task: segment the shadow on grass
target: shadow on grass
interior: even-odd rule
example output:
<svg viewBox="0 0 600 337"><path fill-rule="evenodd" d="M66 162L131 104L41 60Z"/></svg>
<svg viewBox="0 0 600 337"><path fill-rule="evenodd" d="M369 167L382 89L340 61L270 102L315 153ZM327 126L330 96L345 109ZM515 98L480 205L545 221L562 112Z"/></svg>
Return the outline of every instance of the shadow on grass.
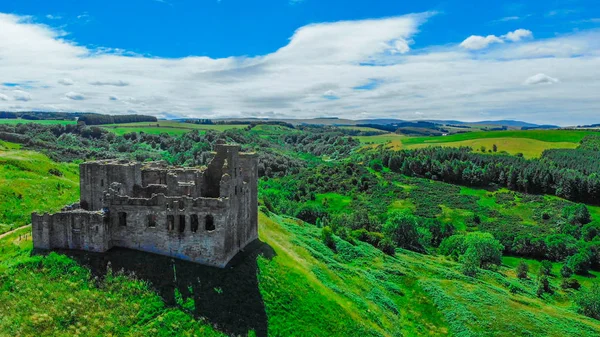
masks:
<svg viewBox="0 0 600 337"><path fill-rule="evenodd" d="M210 267L159 255L121 248L114 248L103 254L80 251L61 250L60 252L90 268L94 276L102 277L106 274L109 263L113 271L121 271L134 274L136 278L148 281L168 305L175 306L193 299L193 313L196 318L204 318L217 329L228 334L245 335L253 329L257 336L267 336L268 328L267 316L258 283L257 275L258 269L257 260L260 255L270 260L275 254L274 250L266 243L256 240L235 256L225 269ZM181 298L177 299L176 290L181 294Z"/></svg>

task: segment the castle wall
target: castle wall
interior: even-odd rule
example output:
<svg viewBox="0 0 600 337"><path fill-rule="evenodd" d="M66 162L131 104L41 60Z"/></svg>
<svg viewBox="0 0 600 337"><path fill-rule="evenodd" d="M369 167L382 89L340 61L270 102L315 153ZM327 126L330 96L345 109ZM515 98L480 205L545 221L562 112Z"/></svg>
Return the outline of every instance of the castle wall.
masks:
<svg viewBox="0 0 600 337"><path fill-rule="evenodd" d="M239 153L240 147L235 145L216 145L216 154L206 170L191 168L169 168L162 162L140 164L120 161L103 161L80 164L81 209L53 214L32 214L34 247L46 249L60 248L75 249L103 252L115 246L145 251L214 266L224 267L235 255L249 243L258 238L257 155Z"/></svg>
<svg viewBox="0 0 600 337"><path fill-rule="evenodd" d="M62 212L50 215L50 214L39 215L35 213L32 216L32 230L34 243L36 248L49 249L57 249L55 248L85 250L97 252L104 252L111 248L109 244L109 234L107 225L102 214L98 212L90 212L81 211Z"/></svg>
<svg viewBox="0 0 600 337"><path fill-rule="evenodd" d="M83 209L92 211L101 210L103 206L104 193L112 183L120 183L122 189L121 194L126 195L132 195L134 191L134 186L141 186L142 182L141 169L141 164L137 163L110 161L102 161L98 162L91 162L80 164L80 204Z"/></svg>
<svg viewBox="0 0 600 337"><path fill-rule="evenodd" d="M110 204L110 230L112 234L111 246L124 247L174 257L199 263L224 267L239 250L226 244L231 231L230 224L227 220L228 206L228 200L201 198L195 199L187 197L168 197L159 195L149 200L123 197L118 197ZM121 221L125 213L126 222ZM194 221L197 226L192 226Z"/></svg>

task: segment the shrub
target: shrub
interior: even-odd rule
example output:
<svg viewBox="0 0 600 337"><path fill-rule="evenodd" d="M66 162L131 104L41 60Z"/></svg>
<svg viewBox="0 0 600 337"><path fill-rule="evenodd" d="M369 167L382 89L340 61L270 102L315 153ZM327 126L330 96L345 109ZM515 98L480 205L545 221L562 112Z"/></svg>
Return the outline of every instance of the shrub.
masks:
<svg viewBox="0 0 600 337"><path fill-rule="evenodd" d="M380 242L380 247L379 247L384 253L388 255L393 256L395 255L395 246L393 242L390 239L386 238Z"/></svg>
<svg viewBox="0 0 600 337"><path fill-rule="evenodd" d="M562 280L561 285L560 285L562 289L572 289L579 290L581 286L579 282L575 279L570 278L566 278Z"/></svg>
<svg viewBox="0 0 600 337"><path fill-rule="evenodd" d="M547 260L543 260L541 263L540 269L540 273L544 273L543 274L548 276L551 275L552 264L551 262Z"/></svg>
<svg viewBox="0 0 600 337"><path fill-rule="evenodd" d="M52 168L48 170L48 173L55 176L60 177L64 176L63 175L63 173L59 170L55 168Z"/></svg>
<svg viewBox="0 0 600 337"><path fill-rule="evenodd" d="M575 302L579 308L579 312L587 316L595 319L600 320L600 285L596 283L588 289L584 290L576 297Z"/></svg>
<svg viewBox="0 0 600 337"><path fill-rule="evenodd" d="M470 246L461 258L462 266L461 270L464 274L468 276L475 277L477 273L480 262L476 249Z"/></svg>
<svg viewBox="0 0 600 337"><path fill-rule="evenodd" d="M590 266L590 256L584 252L580 252L572 256L567 259L567 264L572 271L577 274L584 275L588 273Z"/></svg>
<svg viewBox="0 0 600 337"><path fill-rule="evenodd" d="M335 251L335 241L333 238L333 231L330 226L325 226L321 231L321 239L325 245L326 246Z"/></svg>
<svg viewBox="0 0 600 337"><path fill-rule="evenodd" d="M516 269L517 273L517 277L521 279L526 279L528 278L528 274L529 268L528 264L521 260L517 266Z"/></svg>
<svg viewBox="0 0 600 337"><path fill-rule="evenodd" d="M536 293L538 297L540 297L545 293L550 293L551 291L548 278L547 275L541 274L538 277Z"/></svg>
<svg viewBox="0 0 600 337"><path fill-rule="evenodd" d="M384 226L384 232L385 236L391 239L398 246L407 249L417 251L423 251L419 238L417 218L408 212L404 211L393 211Z"/></svg>
<svg viewBox="0 0 600 337"><path fill-rule="evenodd" d="M573 270L565 263L562 267L560 271L562 277L564 278L568 278L572 276L573 272Z"/></svg>

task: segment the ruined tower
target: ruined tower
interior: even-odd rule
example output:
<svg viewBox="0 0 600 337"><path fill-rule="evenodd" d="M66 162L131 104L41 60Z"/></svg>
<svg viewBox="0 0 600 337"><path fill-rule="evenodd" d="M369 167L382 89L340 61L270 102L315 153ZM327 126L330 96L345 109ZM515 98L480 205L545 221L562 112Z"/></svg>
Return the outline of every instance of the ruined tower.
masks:
<svg viewBox="0 0 600 337"><path fill-rule="evenodd" d="M217 144L212 161L204 168L169 167L163 162L144 163L113 160L87 162L80 165L80 204L55 214L32 214L33 238L34 247L41 249L75 249L99 252L104 252L113 247L122 247L154 253L214 266L223 267L245 246L258 238L257 157L254 153L242 153L238 145Z"/></svg>

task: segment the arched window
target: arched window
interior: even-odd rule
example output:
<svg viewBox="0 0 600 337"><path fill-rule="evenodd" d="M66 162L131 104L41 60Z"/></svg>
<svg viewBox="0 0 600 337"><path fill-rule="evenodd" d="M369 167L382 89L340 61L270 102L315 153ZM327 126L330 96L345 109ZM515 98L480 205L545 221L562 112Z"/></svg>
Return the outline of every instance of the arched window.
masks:
<svg viewBox="0 0 600 337"><path fill-rule="evenodd" d="M197 214L193 214L190 216L191 228L191 232L196 233L198 229L199 225L199 221L198 216Z"/></svg>
<svg viewBox="0 0 600 337"><path fill-rule="evenodd" d="M186 216L184 215L179 215L179 227L178 229L180 233L183 233L185 230Z"/></svg>
<svg viewBox="0 0 600 337"><path fill-rule="evenodd" d="M209 214L210 215L206 215L205 222L205 228L207 231L211 231L215 230L214 220L213 216Z"/></svg>

